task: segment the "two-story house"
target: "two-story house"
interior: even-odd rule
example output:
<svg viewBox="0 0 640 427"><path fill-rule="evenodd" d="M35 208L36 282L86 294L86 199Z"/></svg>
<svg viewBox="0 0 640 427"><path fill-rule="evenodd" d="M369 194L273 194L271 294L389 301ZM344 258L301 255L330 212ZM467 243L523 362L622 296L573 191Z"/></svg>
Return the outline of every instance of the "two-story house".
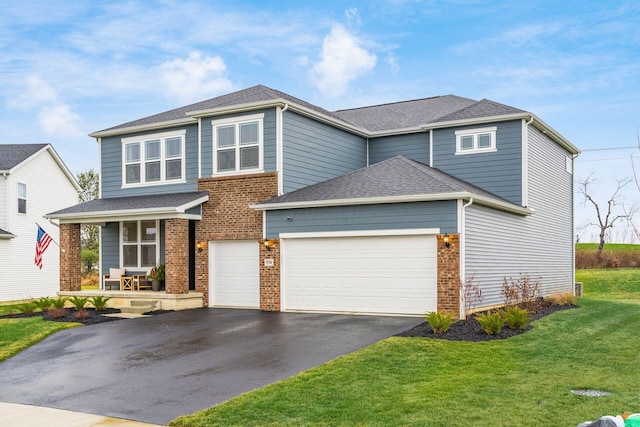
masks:
<svg viewBox="0 0 640 427"><path fill-rule="evenodd" d="M143 271L161 261L166 264L166 293L171 294L199 293L204 306L257 308L264 310L416 314L439 310L462 315L461 282L472 276L483 292L482 307L501 305L503 279L525 274L540 281L541 295L573 292L573 160L579 150L534 114L484 99L480 101L449 95L331 112L266 86L257 86L95 132L100 148L101 198L49 214L60 221L64 245L76 245L81 222L101 225L102 271L115 267ZM61 290L80 290L76 273L61 278ZM61 257L62 265L79 265L79 255L68 249Z"/></svg>
<svg viewBox="0 0 640 427"><path fill-rule="evenodd" d="M0 144L0 301L14 301L55 295L60 287L60 272L58 240L59 234L57 226L42 218L46 213L77 203L80 187L72 174L50 144ZM38 236L38 224L54 240L40 256L39 265L36 265L36 243Z"/></svg>

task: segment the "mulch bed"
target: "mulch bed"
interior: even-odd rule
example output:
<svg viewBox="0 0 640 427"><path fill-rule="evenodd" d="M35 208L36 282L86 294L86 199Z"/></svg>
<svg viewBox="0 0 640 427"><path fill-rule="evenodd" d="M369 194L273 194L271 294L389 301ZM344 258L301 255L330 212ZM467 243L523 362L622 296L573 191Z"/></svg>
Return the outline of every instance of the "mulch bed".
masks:
<svg viewBox="0 0 640 427"><path fill-rule="evenodd" d="M523 333L531 329L534 321L540 319L557 311L574 308L578 307L574 305L552 305L549 304L540 306L537 310L530 312L532 323L525 328L521 330L513 330L505 326L498 335L488 335L481 327L475 318L478 313L474 314L467 322L461 320L453 324L448 331L441 334L434 333L430 326L425 322L415 327L396 335L400 337L422 337L446 340L476 342L489 341L509 338Z"/></svg>
<svg viewBox="0 0 640 427"><path fill-rule="evenodd" d="M77 319L75 310L71 308L65 309L65 316L54 318L47 312L35 312L31 314L19 313L0 316L0 319L7 318L24 318L29 317L42 316L44 320L60 322L71 322L80 323L84 325L92 325L124 319L121 317L117 317L105 316L105 314L121 313L121 309L108 308L101 311L97 311L93 308L87 308L85 309L88 315L85 319ZM157 315L169 312L173 310L156 310L144 313L146 315Z"/></svg>

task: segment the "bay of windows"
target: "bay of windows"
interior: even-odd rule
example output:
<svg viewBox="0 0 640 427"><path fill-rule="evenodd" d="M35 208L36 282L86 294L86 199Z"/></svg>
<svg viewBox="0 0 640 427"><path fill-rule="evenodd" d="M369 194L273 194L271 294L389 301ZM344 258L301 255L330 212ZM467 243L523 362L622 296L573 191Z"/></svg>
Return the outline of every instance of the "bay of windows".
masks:
<svg viewBox="0 0 640 427"><path fill-rule="evenodd" d="M125 221L121 223L122 260L124 268L146 268L153 267L158 259L158 221L154 220L143 220L139 221Z"/></svg>
<svg viewBox="0 0 640 427"><path fill-rule="evenodd" d="M123 184L129 185L181 182L185 180L184 131L165 134L150 135L143 137L123 138L124 173Z"/></svg>

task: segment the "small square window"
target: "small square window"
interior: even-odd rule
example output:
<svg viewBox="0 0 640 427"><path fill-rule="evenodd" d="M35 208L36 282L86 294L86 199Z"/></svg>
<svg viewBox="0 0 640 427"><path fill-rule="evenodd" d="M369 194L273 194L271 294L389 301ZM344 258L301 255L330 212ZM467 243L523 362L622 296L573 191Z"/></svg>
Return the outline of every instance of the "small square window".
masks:
<svg viewBox="0 0 640 427"><path fill-rule="evenodd" d="M488 134L480 134L476 137L478 137L478 148L481 149L486 148L490 148L491 146L491 134L486 133Z"/></svg>
<svg viewBox="0 0 640 427"><path fill-rule="evenodd" d="M472 150L474 147L474 140L473 136L463 136L461 139L461 149L464 150Z"/></svg>
<svg viewBox="0 0 640 427"><path fill-rule="evenodd" d="M468 129L455 131L456 139L456 154L463 154L484 153L494 151L496 150L496 133L497 127L486 127L488 128Z"/></svg>

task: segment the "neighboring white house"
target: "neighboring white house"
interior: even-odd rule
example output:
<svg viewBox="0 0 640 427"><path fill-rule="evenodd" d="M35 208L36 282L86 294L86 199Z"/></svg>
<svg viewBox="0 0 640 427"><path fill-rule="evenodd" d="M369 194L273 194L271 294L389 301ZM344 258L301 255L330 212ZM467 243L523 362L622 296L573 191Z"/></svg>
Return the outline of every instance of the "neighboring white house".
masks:
<svg viewBox="0 0 640 427"><path fill-rule="evenodd" d="M47 213L77 203L80 187L73 175L68 169L50 144L0 144L0 301L9 301L55 295L59 288L60 277L59 246L59 228L42 217ZM54 240L42 256L42 269L34 263L38 228L38 223Z"/></svg>

